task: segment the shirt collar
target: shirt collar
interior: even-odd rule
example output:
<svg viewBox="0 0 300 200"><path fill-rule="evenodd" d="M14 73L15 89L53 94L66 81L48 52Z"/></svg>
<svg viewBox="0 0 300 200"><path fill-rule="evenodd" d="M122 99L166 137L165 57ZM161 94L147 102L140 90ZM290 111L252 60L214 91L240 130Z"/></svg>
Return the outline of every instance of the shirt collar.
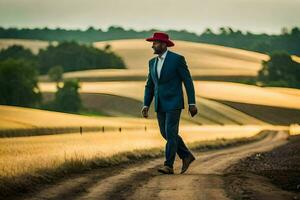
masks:
<svg viewBox="0 0 300 200"><path fill-rule="evenodd" d="M168 48L161 56L162 61L164 58L165 58L168 51ZM160 58L159 55L158 58Z"/></svg>

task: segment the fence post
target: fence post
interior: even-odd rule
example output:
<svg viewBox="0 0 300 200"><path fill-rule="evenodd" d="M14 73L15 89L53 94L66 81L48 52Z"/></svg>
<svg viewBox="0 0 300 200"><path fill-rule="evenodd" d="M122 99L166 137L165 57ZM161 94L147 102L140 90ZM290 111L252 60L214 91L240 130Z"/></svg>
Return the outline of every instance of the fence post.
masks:
<svg viewBox="0 0 300 200"><path fill-rule="evenodd" d="M82 136L82 127L80 125L80 133Z"/></svg>

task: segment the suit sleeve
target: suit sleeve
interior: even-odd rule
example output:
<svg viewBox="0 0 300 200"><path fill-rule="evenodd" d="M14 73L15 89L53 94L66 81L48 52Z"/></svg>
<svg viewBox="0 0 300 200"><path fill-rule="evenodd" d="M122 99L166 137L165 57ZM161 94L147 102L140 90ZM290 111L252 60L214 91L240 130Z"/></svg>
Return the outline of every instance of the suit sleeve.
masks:
<svg viewBox="0 0 300 200"><path fill-rule="evenodd" d="M196 104L195 97L195 91L192 78L189 70L185 60L184 56L180 56L178 70L178 72L182 81L183 81L187 94L188 100L188 104Z"/></svg>
<svg viewBox="0 0 300 200"><path fill-rule="evenodd" d="M154 84L150 73L150 69L149 67L149 71L146 82L144 94L144 106L148 106L149 107L153 99L154 93Z"/></svg>

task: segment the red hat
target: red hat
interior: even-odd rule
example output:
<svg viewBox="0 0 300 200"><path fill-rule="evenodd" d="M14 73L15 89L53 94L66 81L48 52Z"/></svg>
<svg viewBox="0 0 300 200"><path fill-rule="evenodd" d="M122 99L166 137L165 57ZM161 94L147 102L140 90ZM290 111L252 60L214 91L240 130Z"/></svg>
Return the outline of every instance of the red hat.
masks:
<svg viewBox="0 0 300 200"><path fill-rule="evenodd" d="M174 46L175 45L170 39L169 41L169 37L168 34L161 32L155 32L153 35L153 37L147 38L146 37L146 41L151 41L158 40L166 43L168 47Z"/></svg>

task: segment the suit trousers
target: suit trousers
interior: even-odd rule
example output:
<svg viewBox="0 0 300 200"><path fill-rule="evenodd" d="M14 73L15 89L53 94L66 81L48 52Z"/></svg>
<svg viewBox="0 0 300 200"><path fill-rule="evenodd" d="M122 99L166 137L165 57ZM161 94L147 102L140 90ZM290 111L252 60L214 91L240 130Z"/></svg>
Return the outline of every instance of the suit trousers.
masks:
<svg viewBox="0 0 300 200"><path fill-rule="evenodd" d="M191 153L185 144L178 132L181 112L182 110L180 109L176 109L178 110L173 110L165 112L157 112L157 117L160 130L161 133L163 137L167 142L165 148L165 159L164 165L166 165L172 168L175 160L176 154L176 152L181 159L182 159L190 155Z"/></svg>

